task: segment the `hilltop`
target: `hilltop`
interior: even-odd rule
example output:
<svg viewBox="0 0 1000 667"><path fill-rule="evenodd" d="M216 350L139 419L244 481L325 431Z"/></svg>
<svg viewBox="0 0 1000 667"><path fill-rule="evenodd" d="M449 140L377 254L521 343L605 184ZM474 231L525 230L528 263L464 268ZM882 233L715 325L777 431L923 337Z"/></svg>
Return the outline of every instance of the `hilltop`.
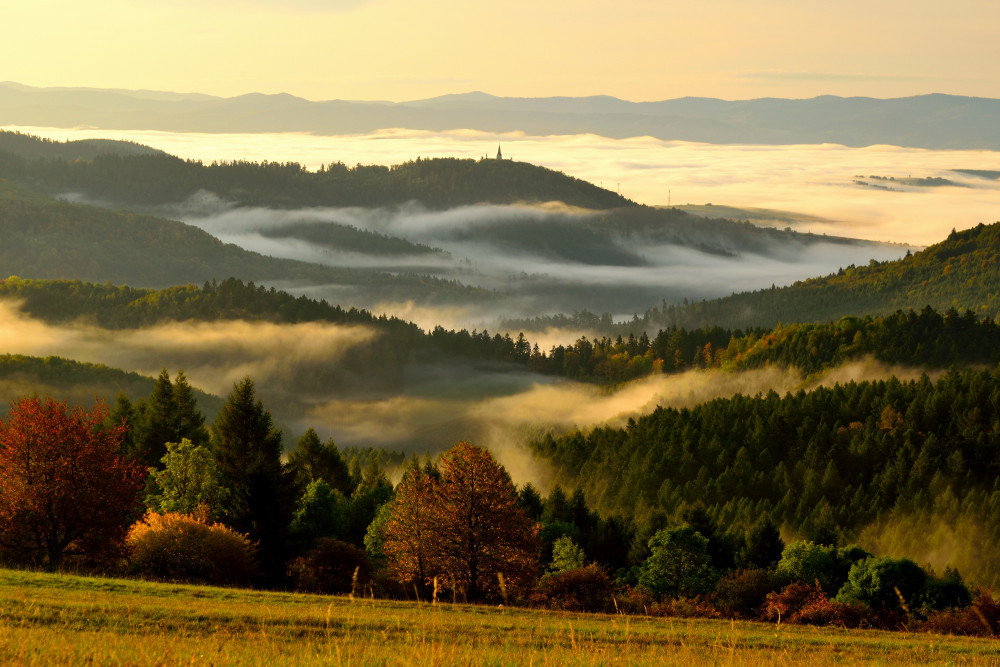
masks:
<svg viewBox="0 0 1000 667"><path fill-rule="evenodd" d="M312 173L297 163L237 162L207 165L157 152L101 152L80 160L70 146L10 132L0 132L0 175L50 195L79 190L94 198L132 205L159 205L183 202L200 191L209 191L232 205L282 208L312 206L362 207L391 206L417 201L427 208L438 209L477 204L536 203L558 201L568 206L601 210L634 205L630 200L587 182L553 170L523 162L445 158L417 160L393 166L332 164ZM109 144L109 148L120 148L119 144Z"/></svg>

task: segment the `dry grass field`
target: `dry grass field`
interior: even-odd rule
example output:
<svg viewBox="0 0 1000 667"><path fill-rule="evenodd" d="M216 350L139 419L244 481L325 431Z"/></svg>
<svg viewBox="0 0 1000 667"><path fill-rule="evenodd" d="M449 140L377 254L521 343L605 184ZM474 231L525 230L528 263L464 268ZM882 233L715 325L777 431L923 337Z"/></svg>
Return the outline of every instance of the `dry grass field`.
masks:
<svg viewBox="0 0 1000 667"><path fill-rule="evenodd" d="M1000 665L1000 641L921 634L817 628L730 621L559 613L525 609L388 601L217 588L0 570L0 663L16 665L538 665L660 665L678 664L749 665L782 664L834 665Z"/></svg>

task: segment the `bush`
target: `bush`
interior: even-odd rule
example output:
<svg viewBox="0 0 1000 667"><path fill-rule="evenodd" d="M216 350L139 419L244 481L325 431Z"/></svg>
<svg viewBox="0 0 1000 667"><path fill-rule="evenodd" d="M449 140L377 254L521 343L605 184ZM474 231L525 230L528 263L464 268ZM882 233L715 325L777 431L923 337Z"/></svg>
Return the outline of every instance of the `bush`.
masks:
<svg viewBox="0 0 1000 667"><path fill-rule="evenodd" d="M800 541L791 543L785 547L777 567L778 572L792 580L811 584L818 580L822 588L828 595L835 595L848 579L849 571L853 564L871 554L857 546L849 546L842 548Z"/></svg>
<svg viewBox="0 0 1000 667"><path fill-rule="evenodd" d="M713 598L715 606L725 616L751 617L757 616L764 604L767 595L775 590L776 582L774 577L766 570L758 568L751 568L727 573L721 578L716 586Z"/></svg>
<svg viewBox="0 0 1000 667"><path fill-rule="evenodd" d="M641 586L635 587L628 586L612 597L617 612L640 615L652 615L657 605L655 596L647 589Z"/></svg>
<svg viewBox="0 0 1000 667"><path fill-rule="evenodd" d="M961 608L968 607L972 601L972 595L956 570L946 570L944 578L929 577L920 595L921 609L926 612L954 608Z"/></svg>
<svg viewBox="0 0 1000 667"><path fill-rule="evenodd" d="M608 611L614 609L614 584L607 572L595 564L563 571L543 578L538 588L539 596L535 598L552 608L576 611L586 611L595 612Z"/></svg>
<svg viewBox="0 0 1000 667"><path fill-rule="evenodd" d="M767 594L765 599L764 618L768 620L777 621L784 620L791 622L792 617L805 608L827 599L821 585L817 582L811 585L800 582L795 582L786 586L779 592L772 592Z"/></svg>
<svg viewBox="0 0 1000 667"><path fill-rule="evenodd" d="M929 613L927 619L916 626L920 630L945 634L980 636L995 636L1000 628L1000 605L994 600L990 589L980 589L971 604L967 607L933 611Z"/></svg>
<svg viewBox="0 0 1000 667"><path fill-rule="evenodd" d="M253 546L247 538L218 523L212 524L189 515L176 513L148 513L143 520L134 525L129 532L126 540L130 553L130 571L141 576L165 580L216 585L248 586L257 574Z"/></svg>
<svg viewBox="0 0 1000 667"><path fill-rule="evenodd" d="M783 620L789 624L832 625L853 628L866 626L891 627L900 625L900 619L892 613L877 618L871 609L860 603L847 603L829 600L818 581L812 585L796 582L786 586L779 592L768 593L763 616L769 620Z"/></svg>
<svg viewBox="0 0 1000 667"><path fill-rule="evenodd" d="M920 605L920 597L928 578L926 572L910 559L895 559L888 557L871 557L856 563L850 569L847 582L837 595L837 601L849 603L857 602L865 604L876 610L897 610L902 608L907 611Z"/></svg>
<svg viewBox="0 0 1000 667"><path fill-rule="evenodd" d="M296 559L288 570L295 589L299 591L329 594L351 593L361 595L365 586L370 584L372 569L364 551L350 544L331 538L324 538L317 541L316 546L304 556Z"/></svg>

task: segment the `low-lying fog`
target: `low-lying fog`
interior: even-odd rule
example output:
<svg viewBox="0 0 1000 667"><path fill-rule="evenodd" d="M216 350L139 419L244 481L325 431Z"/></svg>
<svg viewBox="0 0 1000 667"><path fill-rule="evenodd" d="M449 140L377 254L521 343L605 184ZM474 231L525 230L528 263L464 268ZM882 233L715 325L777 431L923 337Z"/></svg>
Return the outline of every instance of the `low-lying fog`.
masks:
<svg viewBox="0 0 1000 667"><path fill-rule="evenodd" d="M692 372L679 375L659 375L636 381L610 393L599 387L490 366L409 365L397 387L377 390L349 382L316 383L317 374L335 377L343 357L360 352L378 333L365 327L318 324L280 325L237 321L194 324L170 324L137 330L109 331L84 322L57 327L24 316L13 302L0 301L0 348L12 354L61 357L102 364L155 376L164 367L173 375L182 368L194 387L225 397L239 378L248 374L254 379L259 397L286 431L286 446L309 426L341 445L385 447L416 453L441 451L460 439L475 441L497 452L517 480L545 484L545 475L527 454L523 443L552 429L558 432L603 424L620 425L661 405L683 407L739 392L752 394L773 389L781 393L799 388L803 380L795 373L771 369L744 373ZM917 372L861 361L834 371L814 384L889 377L916 377ZM3 401L38 389L28 379L7 378L0 386Z"/></svg>
<svg viewBox="0 0 1000 667"><path fill-rule="evenodd" d="M956 173L963 169L1000 170L1000 153L991 151L948 151L879 146L852 148L834 144L783 146L698 144L641 137L619 140L591 135L527 136L519 133L500 135L472 131L432 132L388 129L367 135L323 136L300 134L214 134L95 130L8 126L3 128L55 139L121 138L149 145L181 157L211 162L215 160L295 161L313 170L326 163L396 164L420 157L478 158L495 155L500 142L505 157L549 167L615 191L647 205L713 204L792 211L822 218L796 226L803 231L928 246L943 239L952 228L963 229L1000 219L1000 182ZM855 179L872 175L898 178L944 178L960 185L932 187L897 186L890 190L857 185Z"/></svg>
<svg viewBox="0 0 1000 667"><path fill-rule="evenodd" d="M332 265L424 273L497 292L505 297L477 307L428 311L418 318L403 304L358 302L359 296L345 296L341 286L329 290L282 285L286 289L337 302L358 306L405 316L424 326L495 328L497 319L587 310L629 317L661 302L708 299L831 273L846 265L896 259L905 254L907 247L866 243L837 243L803 235L769 242L764 248L740 249L738 240L705 234L695 248L672 239L652 236L625 236L606 228L588 226L595 216L592 212L549 207L476 205L435 213L413 206L396 209L318 208L291 210L231 208L206 192L181 206L165 208L158 213L195 225L222 240L267 255ZM349 228L408 242L425 251L411 254L346 251L302 238L302 227L314 230Z"/></svg>

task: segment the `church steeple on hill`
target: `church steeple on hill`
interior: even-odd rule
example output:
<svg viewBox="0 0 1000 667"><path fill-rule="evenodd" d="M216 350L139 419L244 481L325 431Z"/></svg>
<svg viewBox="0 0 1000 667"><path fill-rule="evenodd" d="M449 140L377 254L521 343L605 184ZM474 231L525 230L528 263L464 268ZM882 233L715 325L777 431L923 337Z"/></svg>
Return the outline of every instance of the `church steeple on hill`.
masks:
<svg viewBox="0 0 1000 667"><path fill-rule="evenodd" d="M502 160L502 154L500 146L500 144L498 144L498 148L496 160Z"/></svg>

